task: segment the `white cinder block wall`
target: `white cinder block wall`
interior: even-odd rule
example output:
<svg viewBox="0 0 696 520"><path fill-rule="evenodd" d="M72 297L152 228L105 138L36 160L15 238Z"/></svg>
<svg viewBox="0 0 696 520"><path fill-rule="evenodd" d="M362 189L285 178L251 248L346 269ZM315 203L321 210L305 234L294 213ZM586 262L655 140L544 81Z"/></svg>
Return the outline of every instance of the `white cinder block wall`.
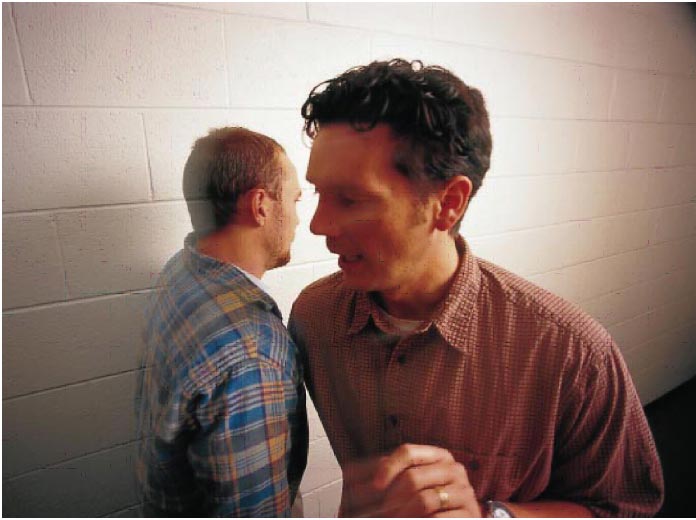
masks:
<svg viewBox="0 0 696 520"><path fill-rule="evenodd" d="M178 249L190 226L180 187L182 168L192 141L216 125L242 125L270 134L283 144L302 173L309 153L301 138L299 108L311 86L349 67L378 58L401 56L447 66L484 92L493 119L494 164L466 219L463 232L476 252L580 304L609 328L621 346L644 402L651 401L696 373L696 24L687 5L630 4L243 4L221 3L162 5L3 4L3 511L4 515L67 516L131 515L137 500L132 473L135 439L133 396L142 345L139 336L142 306L164 261ZM308 188L292 265L266 275L285 314L302 286L335 268L335 260L307 228L314 202ZM313 413L309 466L302 486L308 516L333 516L340 498L340 476L322 428Z"/></svg>

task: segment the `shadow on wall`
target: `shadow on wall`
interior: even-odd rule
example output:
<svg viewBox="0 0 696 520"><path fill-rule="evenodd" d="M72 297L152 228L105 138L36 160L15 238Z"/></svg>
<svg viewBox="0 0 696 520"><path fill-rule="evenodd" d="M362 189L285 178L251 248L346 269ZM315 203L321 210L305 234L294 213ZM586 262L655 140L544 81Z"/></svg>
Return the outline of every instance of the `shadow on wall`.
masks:
<svg viewBox="0 0 696 520"><path fill-rule="evenodd" d="M135 396L143 346L141 335L145 302L166 260L179 249L191 226L184 201L150 202L146 200L121 200L129 191L121 186L139 176L126 165L145 160L142 147L113 145L99 151L91 148L90 136L84 136L84 149L65 137L53 137L62 143L55 149L34 149L31 160L21 157L22 147L5 156L4 195L18 194L22 182L45 174L54 187L43 187L39 192L56 191L55 199L5 199L3 221L3 514L10 516L96 516L122 510L137 502L132 467L136 449ZM39 116L33 133L25 135L25 150L45 138L45 121ZM4 131L13 127L11 115L4 114ZM120 179L101 174L118 170ZM85 198L85 184L89 185L89 196Z"/></svg>
<svg viewBox="0 0 696 520"><path fill-rule="evenodd" d="M135 434L134 397L143 346L141 336L143 307L164 263L180 248L191 227L187 206L181 195L181 174L192 143L212 127L238 123L264 131L276 125L280 132L267 132L288 143L292 128L299 140L299 116L286 117L286 113L254 118L249 111L217 111L205 113L200 121L186 112L183 129L175 125L175 118L137 110L33 109L14 107L3 111L3 134L7 152L3 160L3 270L3 350L4 434L3 484L5 514L18 516L99 515L125 508L135 501L132 473ZM277 272L270 285L280 285L279 300L286 315L303 278ZM156 129L143 135L143 121ZM314 265L302 269L314 276Z"/></svg>

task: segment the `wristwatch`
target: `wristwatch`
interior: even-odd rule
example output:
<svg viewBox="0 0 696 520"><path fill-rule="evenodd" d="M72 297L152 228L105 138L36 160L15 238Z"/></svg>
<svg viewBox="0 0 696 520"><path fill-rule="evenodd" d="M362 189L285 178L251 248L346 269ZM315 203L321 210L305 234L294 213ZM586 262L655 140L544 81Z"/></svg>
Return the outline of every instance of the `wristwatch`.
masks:
<svg viewBox="0 0 696 520"><path fill-rule="evenodd" d="M486 511L486 518L515 518L515 516L512 512L503 502L491 500L485 501Z"/></svg>

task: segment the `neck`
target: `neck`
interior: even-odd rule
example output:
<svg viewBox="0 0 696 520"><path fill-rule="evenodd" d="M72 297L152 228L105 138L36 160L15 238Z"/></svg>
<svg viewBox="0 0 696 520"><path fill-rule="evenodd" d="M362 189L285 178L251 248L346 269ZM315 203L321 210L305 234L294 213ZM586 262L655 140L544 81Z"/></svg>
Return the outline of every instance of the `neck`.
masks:
<svg viewBox="0 0 696 520"><path fill-rule="evenodd" d="M404 319L421 320L429 319L436 308L445 298L456 273L459 263L459 256L454 239L448 236L437 242L430 251L427 259L421 264L425 268L413 277L407 285L403 285L392 290L380 292L376 295L379 303L390 315Z"/></svg>
<svg viewBox="0 0 696 520"><path fill-rule="evenodd" d="M265 252L258 246L263 243L257 229L231 224L224 228L216 231L197 240L196 248L200 253L213 258L223 263L232 264L261 279L267 270L266 265L267 261Z"/></svg>

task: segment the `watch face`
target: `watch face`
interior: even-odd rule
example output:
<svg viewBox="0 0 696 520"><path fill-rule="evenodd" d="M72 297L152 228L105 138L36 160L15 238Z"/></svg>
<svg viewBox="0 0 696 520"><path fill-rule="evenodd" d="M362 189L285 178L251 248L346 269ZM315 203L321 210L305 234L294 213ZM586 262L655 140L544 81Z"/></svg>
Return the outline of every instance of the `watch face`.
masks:
<svg viewBox="0 0 696 520"><path fill-rule="evenodd" d="M514 516L510 510L501 502L497 501L488 501L488 517L493 518L514 518Z"/></svg>
<svg viewBox="0 0 696 520"><path fill-rule="evenodd" d="M493 507L491 510L491 517L494 518L511 518L511 517L507 510L497 507Z"/></svg>

